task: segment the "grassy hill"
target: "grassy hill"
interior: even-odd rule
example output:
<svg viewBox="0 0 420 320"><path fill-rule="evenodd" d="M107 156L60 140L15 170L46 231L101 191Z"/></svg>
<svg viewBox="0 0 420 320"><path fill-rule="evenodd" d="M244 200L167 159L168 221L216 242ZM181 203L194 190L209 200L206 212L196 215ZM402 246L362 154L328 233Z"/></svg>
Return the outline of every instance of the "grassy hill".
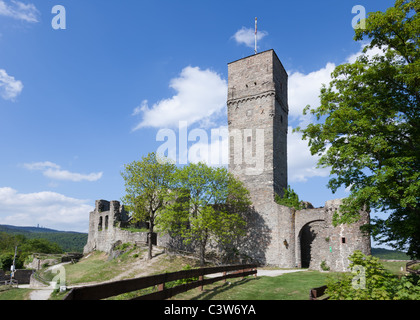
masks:
<svg viewBox="0 0 420 320"><path fill-rule="evenodd" d="M372 256L374 256L380 259L385 260L410 260L410 258L406 253L399 251L390 250L381 248L372 248L371 252Z"/></svg>
<svg viewBox="0 0 420 320"><path fill-rule="evenodd" d="M86 233L82 233L65 231L59 231L51 229L46 228L32 227L23 227L7 225L0 225L0 232L3 232L14 235L22 235L29 239L46 239L50 241L58 244L64 251L69 252L82 252L83 248L86 244L88 235Z"/></svg>

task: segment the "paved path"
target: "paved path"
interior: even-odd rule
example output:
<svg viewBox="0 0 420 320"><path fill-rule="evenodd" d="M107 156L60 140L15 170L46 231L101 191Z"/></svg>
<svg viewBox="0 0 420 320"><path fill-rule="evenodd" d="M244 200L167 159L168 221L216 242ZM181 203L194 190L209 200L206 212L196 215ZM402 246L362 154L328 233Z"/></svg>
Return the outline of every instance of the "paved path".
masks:
<svg viewBox="0 0 420 320"><path fill-rule="evenodd" d="M30 300L48 300L50 296L53 291L53 289L47 288L45 289L41 289L32 291L30 294Z"/></svg>
<svg viewBox="0 0 420 320"><path fill-rule="evenodd" d="M286 273L301 272L307 271L309 269L293 269L275 270L257 269L257 276L265 276L274 277L279 276ZM211 278L220 276L224 275L221 273L218 273L214 274L206 275L206 277L210 277Z"/></svg>
<svg viewBox="0 0 420 320"><path fill-rule="evenodd" d="M50 287L46 287L41 289L34 289L30 294L30 300L48 300L50 296L53 291L53 289L50 285ZM18 285L18 288L26 288L31 289L29 285Z"/></svg>
<svg viewBox="0 0 420 320"><path fill-rule="evenodd" d="M286 273L301 272L309 270L307 269L296 269L278 270L271 270L257 269L257 276L264 276L275 277Z"/></svg>

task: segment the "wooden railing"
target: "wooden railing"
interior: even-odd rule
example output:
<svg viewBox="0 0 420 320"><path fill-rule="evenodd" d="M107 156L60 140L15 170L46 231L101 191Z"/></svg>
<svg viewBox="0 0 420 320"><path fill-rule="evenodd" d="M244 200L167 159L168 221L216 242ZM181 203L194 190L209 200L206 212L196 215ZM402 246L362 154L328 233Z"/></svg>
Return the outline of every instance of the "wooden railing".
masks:
<svg viewBox="0 0 420 320"><path fill-rule="evenodd" d="M411 266L416 264L420 264L420 260L413 260L415 261L411 261L406 264L406 271L410 273L416 274L420 274L420 269L416 270L413 270L411 267Z"/></svg>
<svg viewBox="0 0 420 320"><path fill-rule="evenodd" d="M310 289L309 300L328 300L328 297L327 297L319 298L325 294L325 290L327 289L327 286L326 285L319 287Z"/></svg>
<svg viewBox="0 0 420 320"><path fill-rule="evenodd" d="M154 286L158 286L158 291L131 299L132 300L160 300L167 299L175 295L198 287L202 290L204 286L218 281L225 280L230 278L243 277L257 274L256 265L249 264L247 265L239 265L216 267L212 267L181 271L119 281L90 286L80 287L74 288L65 296L63 300L99 300L118 295L147 288ZM177 280L191 279L192 278L198 278L198 280L188 283L169 288L165 288L165 284ZM205 275L221 273L224 275L204 279Z"/></svg>

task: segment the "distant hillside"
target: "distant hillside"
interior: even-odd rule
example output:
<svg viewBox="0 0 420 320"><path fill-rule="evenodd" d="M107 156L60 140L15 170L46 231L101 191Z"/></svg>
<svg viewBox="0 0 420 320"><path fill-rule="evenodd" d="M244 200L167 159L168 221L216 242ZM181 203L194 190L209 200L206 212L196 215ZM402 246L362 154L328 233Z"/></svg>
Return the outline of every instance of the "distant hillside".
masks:
<svg viewBox="0 0 420 320"><path fill-rule="evenodd" d="M406 253L398 251L391 250L380 248L372 248L371 250L372 256L374 256L380 259L387 260L410 260L410 258Z"/></svg>
<svg viewBox="0 0 420 320"><path fill-rule="evenodd" d="M52 242L56 243L66 252L82 252L83 248L86 244L88 235L84 233L61 231L46 228L32 227L23 227L7 225L0 225L0 232L4 232L10 234L15 235L19 234L24 236L28 239L46 239Z"/></svg>

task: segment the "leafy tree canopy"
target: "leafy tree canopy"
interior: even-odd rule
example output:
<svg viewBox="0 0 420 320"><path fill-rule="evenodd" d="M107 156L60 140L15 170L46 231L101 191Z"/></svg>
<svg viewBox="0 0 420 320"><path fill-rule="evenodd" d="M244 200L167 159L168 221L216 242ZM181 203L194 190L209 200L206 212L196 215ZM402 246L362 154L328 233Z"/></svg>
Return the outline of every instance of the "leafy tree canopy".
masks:
<svg viewBox="0 0 420 320"><path fill-rule="evenodd" d="M24 262L29 255L33 253L43 253L47 254L64 253L60 246L45 239L28 239L21 235L11 235L0 231L0 269L6 270L10 270L10 266L12 265L15 251L15 247L17 246L16 264L16 268L23 268Z"/></svg>
<svg viewBox="0 0 420 320"><path fill-rule="evenodd" d="M288 189L284 189L284 193L283 197L280 197L277 193L275 196L275 200L278 204L282 205L299 210L303 208L304 207L298 196L294 190L289 186L288 185Z"/></svg>
<svg viewBox="0 0 420 320"><path fill-rule="evenodd" d="M313 110L309 106L304 110L316 116L318 123L309 124L306 128L297 130L303 132L303 138L307 139L313 155L320 155L319 166L330 167L332 176L328 185L334 192L342 186L350 188L351 192L341 208L342 215L336 218L335 223L351 223L359 218L358 211L364 207L390 213L387 219L373 219L371 229L375 239L390 244L399 249L408 249L408 253L413 257L420 257L420 64L420 0L397 0L394 6L383 12L370 13L367 19L365 28L356 29L355 40L370 40L364 50L364 54L353 63L348 63L338 66L332 74L332 80L328 87L323 85L320 96L321 105ZM372 57L368 55L369 49L379 49L382 53Z"/></svg>
<svg viewBox="0 0 420 320"><path fill-rule="evenodd" d="M250 205L249 192L243 187L242 183L237 180L224 168L214 168L202 163L196 164L192 163L182 168L179 168L175 175L175 188L170 195L170 204L159 218L162 229L184 238L187 243L194 243L199 249L201 265L204 265L206 246L211 239L223 244L227 244L236 237L244 233L245 222L242 217Z"/></svg>
<svg viewBox="0 0 420 320"><path fill-rule="evenodd" d="M176 169L175 165L166 159L160 158L154 153L150 153L139 161L133 161L132 163L125 165L125 171L121 173L125 182L126 194L122 200L132 214L133 221L147 221L149 225L149 249L148 258L152 259L152 245L151 236L154 231L157 216L161 213L165 206L165 202L168 195L173 187L173 176Z"/></svg>

